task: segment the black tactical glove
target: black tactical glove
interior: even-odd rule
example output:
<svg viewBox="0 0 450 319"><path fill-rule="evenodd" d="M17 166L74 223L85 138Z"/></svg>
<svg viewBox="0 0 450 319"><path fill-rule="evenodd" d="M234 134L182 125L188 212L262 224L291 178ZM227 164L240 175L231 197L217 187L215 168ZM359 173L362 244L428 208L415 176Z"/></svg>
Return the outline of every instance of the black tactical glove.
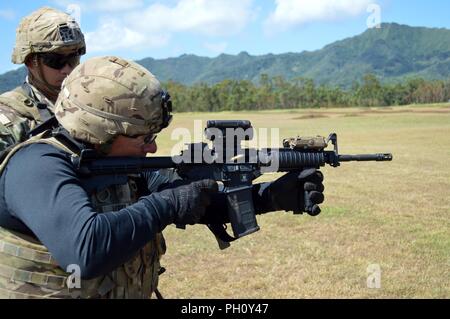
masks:
<svg viewBox="0 0 450 319"><path fill-rule="evenodd" d="M206 206L205 214L200 221L201 224L218 224L220 225L231 222L228 215L228 205L225 193L216 193L211 196L211 203L207 208Z"/></svg>
<svg viewBox="0 0 450 319"><path fill-rule="evenodd" d="M300 172L291 172L286 174L273 182L259 184L255 185L253 193L255 208L257 214L263 214L269 212L282 210L287 211L292 211L297 214L305 212L312 216L318 215L321 211L319 204L323 203L324 199L323 190L324 192L323 179L323 174L319 171L315 169L307 169Z"/></svg>
<svg viewBox="0 0 450 319"><path fill-rule="evenodd" d="M167 188L159 192L159 194L163 199L167 201L172 208L174 213L174 218L173 222L177 225L184 225L188 224L193 225L199 222L202 217L204 216L206 207L211 203L211 196L217 193L218 189L217 183L213 180L206 179L190 183L180 182L173 184L177 187Z"/></svg>

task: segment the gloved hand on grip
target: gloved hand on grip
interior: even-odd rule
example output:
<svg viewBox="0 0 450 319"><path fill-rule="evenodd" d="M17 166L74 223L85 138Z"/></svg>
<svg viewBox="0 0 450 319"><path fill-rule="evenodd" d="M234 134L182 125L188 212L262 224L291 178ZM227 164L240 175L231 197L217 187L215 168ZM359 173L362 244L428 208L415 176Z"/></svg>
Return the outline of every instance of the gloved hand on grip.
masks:
<svg viewBox="0 0 450 319"><path fill-rule="evenodd" d="M180 225L193 225L199 223L201 219L205 214L205 210L208 205L210 205L212 196L217 193L218 189L217 183L214 180L207 179L189 183L185 183L172 188L167 188L159 192L159 195L168 202L173 212L173 223Z"/></svg>
<svg viewBox="0 0 450 319"><path fill-rule="evenodd" d="M292 211L297 214L305 212L312 216L320 214L321 210L319 206L324 200L324 195L323 175L319 170L313 169L307 169L300 171L290 172L281 177L273 182L259 184L255 185L253 194L256 213L261 214L279 210Z"/></svg>
<svg viewBox="0 0 450 319"><path fill-rule="evenodd" d="M211 203L207 208L206 206L205 214L200 221L201 224L218 224L220 225L231 222L228 215L228 205L225 193L222 192L211 195Z"/></svg>

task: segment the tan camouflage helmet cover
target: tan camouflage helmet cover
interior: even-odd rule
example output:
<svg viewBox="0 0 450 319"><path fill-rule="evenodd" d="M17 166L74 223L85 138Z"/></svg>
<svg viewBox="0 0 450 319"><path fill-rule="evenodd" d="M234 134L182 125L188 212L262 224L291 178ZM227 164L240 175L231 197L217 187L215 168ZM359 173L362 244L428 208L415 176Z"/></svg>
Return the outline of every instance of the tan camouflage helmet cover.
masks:
<svg viewBox="0 0 450 319"><path fill-rule="evenodd" d="M40 53L51 52L63 54L73 53L78 51L81 55L85 53L86 47L84 37L79 26L73 17L67 14L48 7L43 7L22 19L16 31L16 42L12 56L12 62L16 64L23 64L31 53Z"/></svg>
<svg viewBox="0 0 450 319"><path fill-rule="evenodd" d="M135 136L159 132L164 127L163 97L160 83L152 73L134 62L111 56L92 58L77 66L65 80L55 106L55 115L60 123L73 137L92 144L104 144L109 142L117 135Z"/></svg>

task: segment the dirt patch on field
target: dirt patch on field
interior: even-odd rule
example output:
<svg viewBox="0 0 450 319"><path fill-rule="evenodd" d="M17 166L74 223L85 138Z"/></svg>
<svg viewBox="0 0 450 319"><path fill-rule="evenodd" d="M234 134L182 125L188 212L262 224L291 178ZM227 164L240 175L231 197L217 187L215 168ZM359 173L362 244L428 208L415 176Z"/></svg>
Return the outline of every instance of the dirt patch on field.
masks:
<svg viewBox="0 0 450 319"><path fill-rule="evenodd" d="M348 110L338 111L334 111L326 112L328 111L320 112L313 112L298 116L294 117L293 120L313 119L318 118L341 117L358 117L367 115L390 114L450 114L450 108L424 109L394 109L390 108L376 109L369 109L360 109L353 112L349 112Z"/></svg>
<svg viewBox="0 0 450 319"><path fill-rule="evenodd" d="M425 109L427 110L421 109L412 109L398 110L400 109L388 110L383 109L371 110L363 111L363 113L368 114L404 114L408 113L413 114L450 114L450 108L446 109Z"/></svg>
<svg viewBox="0 0 450 319"><path fill-rule="evenodd" d="M303 115L293 118L294 120L309 119L321 118L325 118L329 117L328 113L311 113Z"/></svg>

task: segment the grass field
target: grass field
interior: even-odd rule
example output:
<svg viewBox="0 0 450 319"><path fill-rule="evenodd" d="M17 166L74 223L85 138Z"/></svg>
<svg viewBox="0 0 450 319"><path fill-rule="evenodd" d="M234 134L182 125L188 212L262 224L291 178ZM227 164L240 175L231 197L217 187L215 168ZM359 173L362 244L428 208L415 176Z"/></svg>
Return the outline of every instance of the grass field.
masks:
<svg viewBox="0 0 450 319"><path fill-rule="evenodd" d="M250 119L255 128L280 128L280 137L337 133L341 154L392 152L395 161L386 163L345 163L339 168L324 167L326 199L319 217L295 216L290 213L280 212L259 216L260 231L237 241L228 250L220 251L212 234L203 226L189 226L185 232L169 226L165 231L168 250L161 263L168 271L160 277L160 290L166 298L450 298L450 105L434 105L387 108L366 108L225 113L178 114L168 131L158 138L160 154L169 154L171 147L177 142L170 139L170 131L177 127L193 128L193 119L221 119ZM381 289L367 288L368 267L374 263L381 268ZM260 181L273 180L278 175L266 174Z"/></svg>

